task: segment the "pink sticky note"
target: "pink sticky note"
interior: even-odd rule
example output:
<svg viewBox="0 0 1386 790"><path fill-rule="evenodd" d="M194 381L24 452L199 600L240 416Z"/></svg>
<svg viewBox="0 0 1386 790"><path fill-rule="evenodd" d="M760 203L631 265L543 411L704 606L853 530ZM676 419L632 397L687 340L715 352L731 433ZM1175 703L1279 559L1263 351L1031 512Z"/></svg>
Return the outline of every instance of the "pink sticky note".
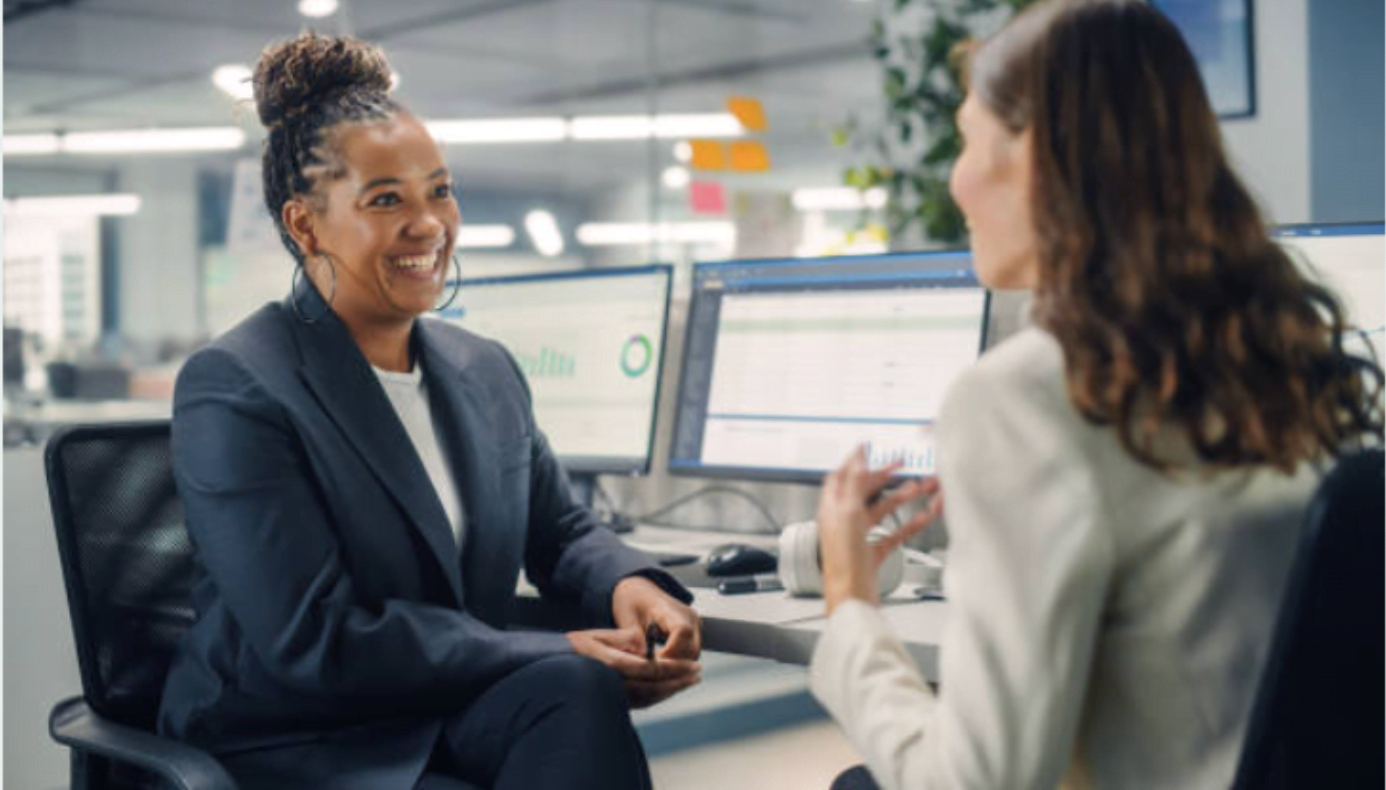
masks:
<svg viewBox="0 0 1386 790"><path fill-rule="evenodd" d="M694 181L690 183L688 191L690 208L696 214L726 214L726 204L725 189L721 183L709 181Z"/></svg>

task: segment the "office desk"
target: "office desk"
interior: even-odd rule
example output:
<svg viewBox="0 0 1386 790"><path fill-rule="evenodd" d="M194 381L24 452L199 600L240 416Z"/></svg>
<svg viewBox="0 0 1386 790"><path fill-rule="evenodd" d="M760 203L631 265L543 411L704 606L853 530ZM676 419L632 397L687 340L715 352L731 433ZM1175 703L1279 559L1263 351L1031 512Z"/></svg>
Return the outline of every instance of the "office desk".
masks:
<svg viewBox="0 0 1386 790"><path fill-rule="evenodd" d="M703 620L703 649L805 665L809 663L818 638L827 624L821 598L796 599L781 591L725 596L712 589L693 589L695 606ZM938 645L942 637L948 606L942 601L918 601L899 592L883 604L884 613L927 679L938 682ZM720 543L741 542L770 548L777 542L773 536L694 532L641 526L623 538L634 547L653 550L701 553ZM522 625L561 628L565 622L572 622L572 612L538 598L532 588L521 588L516 617Z"/></svg>

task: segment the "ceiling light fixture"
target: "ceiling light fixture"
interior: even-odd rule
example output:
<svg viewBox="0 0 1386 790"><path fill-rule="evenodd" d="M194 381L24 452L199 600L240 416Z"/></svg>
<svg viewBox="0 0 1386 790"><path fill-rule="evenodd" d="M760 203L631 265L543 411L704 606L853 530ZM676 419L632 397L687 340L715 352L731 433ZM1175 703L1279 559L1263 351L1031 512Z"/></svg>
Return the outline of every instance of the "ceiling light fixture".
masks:
<svg viewBox="0 0 1386 790"><path fill-rule="evenodd" d="M139 209L142 201L138 195L127 193L96 195L52 196L5 199L4 212L9 215L20 217L120 216L135 214Z"/></svg>
<svg viewBox="0 0 1386 790"><path fill-rule="evenodd" d="M676 165L665 168L663 171L661 177L662 182L665 187L671 190L677 190L682 189L688 186L691 180L691 176L688 168Z"/></svg>
<svg viewBox="0 0 1386 790"><path fill-rule="evenodd" d="M4 156L18 156L52 154L57 153L60 148L59 137L55 134L31 134L15 135L5 134L0 142Z"/></svg>
<svg viewBox="0 0 1386 790"><path fill-rule="evenodd" d="M739 137L744 134L744 129L736 117L728 113L704 114L639 115L617 116L575 116L570 123L570 133L573 140L599 140L693 138L718 138Z"/></svg>
<svg viewBox="0 0 1386 790"><path fill-rule="evenodd" d="M241 148L245 141L245 133L237 127L206 127L200 128L130 130L68 133L62 137L60 145L62 151L69 153L94 154L120 153L232 150Z"/></svg>
<svg viewBox="0 0 1386 790"><path fill-rule="evenodd" d="M338 0L300 0L298 4L299 13L304 16L312 18L321 18L330 16L338 10L339 4Z"/></svg>
<svg viewBox="0 0 1386 790"><path fill-rule="evenodd" d="M483 248L506 248L511 246L514 242L516 235L514 228L505 224L473 224L462 226L458 232L457 241L457 247L474 249Z"/></svg>
<svg viewBox="0 0 1386 790"><path fill-rule="evenodd" d="M226 64L215 69L212 76L212 81L218 88L238 101L248 101L253 99L254 91L251 79L253 75L251 69L241 64Z"/></svg>
<svg viewBox="0 0 1386 790"><path fill-rule="evenodd" d="M546 257L556 257L564 251L564 241L556 220L553 214L547 210L538 209L529 212L525 217L524 222L527 233L536 250Z"/></svg>
<svg viewBox="0 0 1386 790"><path fill-rule="evenodd" d="M438 141L448 143L512 143L561 141L567 137L568 125L563 118L530 118L433 121L426 124L429 131Z"/></svg>
<svg viewBox="0 0 1386 790"><path fill-rule="evenodd" d="M585 223L577 227L576 234L579 242L587 246L614 246L644 244L658 242L694 244L699 243L713 243L730 244L735 242L737 232L732 222L710 221L706 222L642 223Z"/></svg>

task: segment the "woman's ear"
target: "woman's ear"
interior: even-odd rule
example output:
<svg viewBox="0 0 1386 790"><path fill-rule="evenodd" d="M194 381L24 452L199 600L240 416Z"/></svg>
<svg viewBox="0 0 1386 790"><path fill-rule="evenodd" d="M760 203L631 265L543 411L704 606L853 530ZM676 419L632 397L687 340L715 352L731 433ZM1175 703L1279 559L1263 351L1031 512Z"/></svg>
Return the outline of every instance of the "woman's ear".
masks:
<svg viewBox="0 0 1386 790"><path fill-rule="evenodd" d="M305 259L314 257L318 252L318 245L314 227L315 215L305 201L295 198L285 202L281 210L282 222L292 238L298 246Z"/></svg>

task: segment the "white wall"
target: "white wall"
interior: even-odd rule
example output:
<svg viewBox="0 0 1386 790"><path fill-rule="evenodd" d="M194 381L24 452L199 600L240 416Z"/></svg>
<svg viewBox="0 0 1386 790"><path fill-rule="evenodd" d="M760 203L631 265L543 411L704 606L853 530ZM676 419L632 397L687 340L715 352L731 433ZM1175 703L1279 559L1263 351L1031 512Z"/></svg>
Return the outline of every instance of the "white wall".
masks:
<svg viewBox="0 0 1386 790"><path fill-rule="evenodd" d="M1307 222L1311 219L1308 71L1308 0L1257 0L1254 7L1256 88L1256 115L1250 118L1226 120L1222 124L1225 139L1235 166L1273 223Z"/></svg>

